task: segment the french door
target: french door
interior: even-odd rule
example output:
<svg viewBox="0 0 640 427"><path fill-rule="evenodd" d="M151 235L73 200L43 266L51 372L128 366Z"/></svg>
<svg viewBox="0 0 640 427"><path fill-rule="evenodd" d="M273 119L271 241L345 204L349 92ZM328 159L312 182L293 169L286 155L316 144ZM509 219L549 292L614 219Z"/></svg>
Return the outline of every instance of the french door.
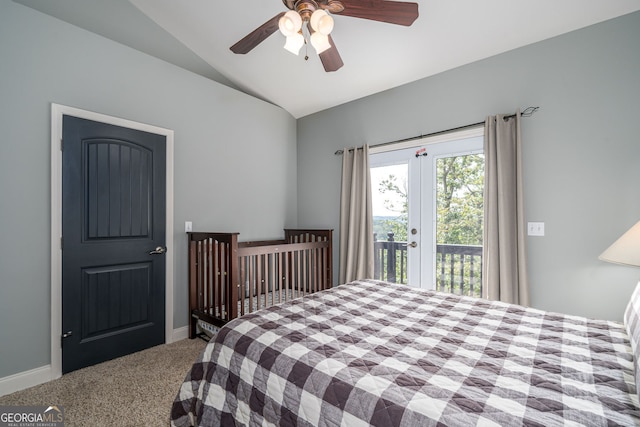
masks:
<svg viewBox="0 0 640 427"><path fill-rule="evenodd" d="M370 162L372 185L376 264L376 277L387 280L419 287L471 295L479 295L480 285L482 238L482 190L484 163L482 152L483 137L481 130L474 134L453 135L443 141L427 142L421 146L371 154Z"/></svg>

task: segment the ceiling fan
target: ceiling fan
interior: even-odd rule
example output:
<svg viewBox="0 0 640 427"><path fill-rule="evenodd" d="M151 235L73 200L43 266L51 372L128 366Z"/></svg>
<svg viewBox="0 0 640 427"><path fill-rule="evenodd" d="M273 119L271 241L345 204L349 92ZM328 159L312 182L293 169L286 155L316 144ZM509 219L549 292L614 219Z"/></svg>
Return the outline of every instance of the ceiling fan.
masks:
<svg viewBox="0 0 640 427"><path fill-rule="evenodd" d="M280 13L261 25L231 47L231 51L237 54L246 54L279 29L287 38L286 49L296 54L300 48L306 41L303 35L303 24L306 24L310 41L319 53L322 64L327 72L335 71L343 66L343 62L330 34L333 27L333 20L327 12L333 14L353 17L400 25L409 26L418 18L418 3L384 0L282 0L289 11Z"/></svg>

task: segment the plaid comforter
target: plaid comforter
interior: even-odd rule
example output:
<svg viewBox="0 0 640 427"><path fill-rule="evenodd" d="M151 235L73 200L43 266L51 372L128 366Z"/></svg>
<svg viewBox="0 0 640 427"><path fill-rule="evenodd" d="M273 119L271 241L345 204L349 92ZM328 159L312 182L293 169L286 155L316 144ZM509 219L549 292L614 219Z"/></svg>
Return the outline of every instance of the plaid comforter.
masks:
<svg viewBox="0 0 640 427"><path fill-rule="evenodd" d="M634 364L628 337L622 324L540 311L519 306L423 290L376 281L366 281L347 284L249 314L224 326L188 374L172 406L171 425L238 426L417 426L526 425L531 426L586 425L591 426L640 425L640 411L634 383Z"/></svg>

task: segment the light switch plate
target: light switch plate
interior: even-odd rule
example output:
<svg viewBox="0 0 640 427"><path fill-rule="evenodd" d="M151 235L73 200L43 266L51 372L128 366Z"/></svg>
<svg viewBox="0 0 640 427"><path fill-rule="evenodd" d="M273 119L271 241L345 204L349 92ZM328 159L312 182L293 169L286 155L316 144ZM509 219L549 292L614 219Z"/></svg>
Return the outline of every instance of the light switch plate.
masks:
<svg viewBox="0 0 640 427"><path fill-rule="evenodd" d="M545 226L544 222L528 222L528 235L531 236L544 236L545 234Z"/></svg>
<svg viewBox="0 0 640 427"><path fill-rule="evenodd" d="M190 221L186 221L185 224L185 232L191 232L192 230L192 222Z"/></svg>

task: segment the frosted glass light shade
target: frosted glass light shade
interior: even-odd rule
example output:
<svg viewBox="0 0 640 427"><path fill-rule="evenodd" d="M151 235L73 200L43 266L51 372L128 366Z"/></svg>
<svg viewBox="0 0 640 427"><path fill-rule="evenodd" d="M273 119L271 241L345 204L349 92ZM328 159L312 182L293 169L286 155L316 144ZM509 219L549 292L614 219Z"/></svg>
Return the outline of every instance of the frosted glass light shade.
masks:
<svg viewBox="0 0 640 427"><path fill-rule="evenodd" d="M328 37L328 35L321 34L320 32L316 32L311 35L310 40L312 45L315 49L318 54L322 53L331 47Z"/></svg>
<svg viewBox="0 0 640 427"><path fill-rule="evenodd" d="M329 35L334 27L334 20L326 11L321 9L317 9L312 13L310 20L310 24L313 30L320 33L324 35Z"/></svg>
<svg viewBox="0 0 640 427"><path fill-rule="evenodd" d="M304 44L304 38L302 34L298 33L294 33L294 35L288 36L286 37L286 41L284 47L288 51L296 55L298 55L301 48Z"/></svg>
<svg viewBox="0 0 640 427"><path fill-rule="evenodd" d="M289 37L294 35L298 33L302 26L302 19L298 13L294 11L288 11L282 16L278 22L279 29L283 35Z"/></svg>
<svg viewBox="0 0 640 427"><path fill-rule="evenodd" d="M630 229L625 233L600 255L599 259L608 262L632 266L640 266L640 222L638 222Z"/></svg>

